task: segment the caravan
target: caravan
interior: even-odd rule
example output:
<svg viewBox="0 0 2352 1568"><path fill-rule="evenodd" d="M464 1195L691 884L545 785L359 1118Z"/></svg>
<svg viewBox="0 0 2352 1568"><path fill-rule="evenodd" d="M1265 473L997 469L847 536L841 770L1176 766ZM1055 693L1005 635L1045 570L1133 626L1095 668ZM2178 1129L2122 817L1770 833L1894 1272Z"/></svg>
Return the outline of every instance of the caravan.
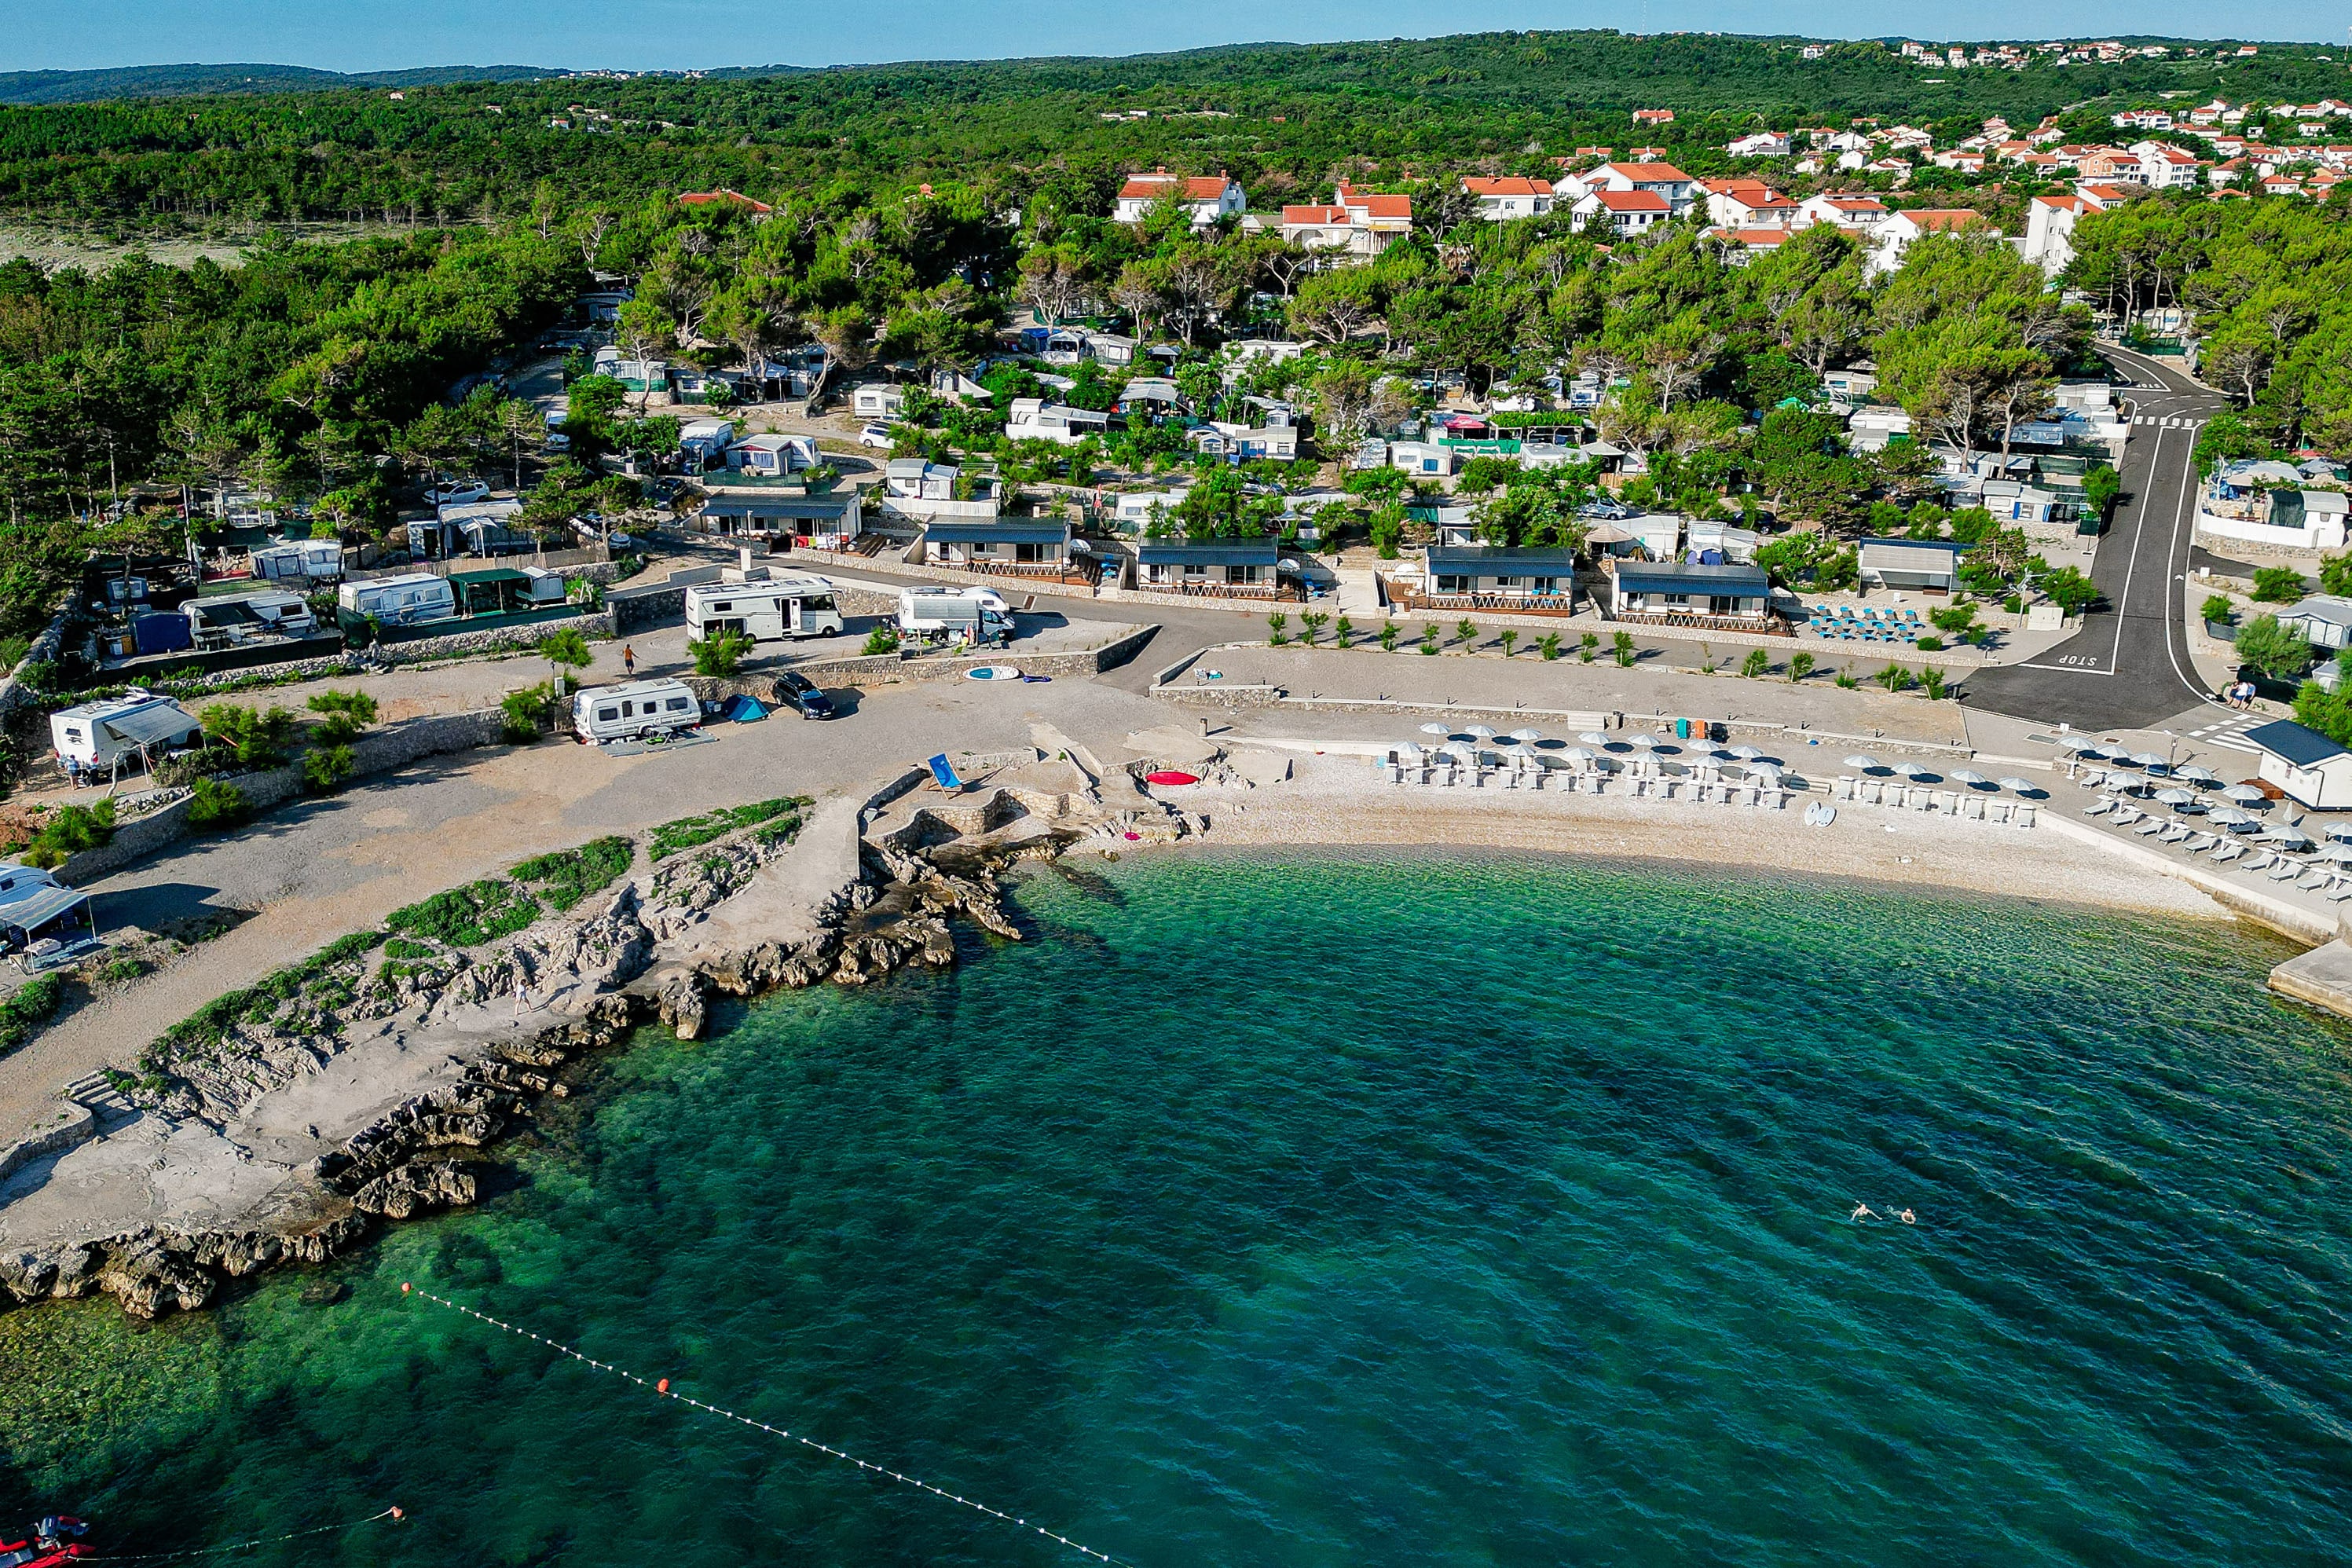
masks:
<svg viewBox="0 0 2352 1568"><path fill-rule="evenodd" d="M701 710L691 689L679 680L664 679L633 682L581 691L573 698L572 717L576 738L583 743L668 735L698 726Z"/></svg>
<svg viewBox="0 0 2352 1568"><path fill-rule="evenodd" d="M688 638L703 641L722 629L741 632L761 642L836 635L845 628L833 584L820 577L772 577L763 568L748 574L730 568L724 582L687 587L683 602Z"/></svg>
<svg viewBox="0 0 2352 1568"><path fill-rule="evenodd" d="M53 747L61 764L70 760L87 770L109 771L154 747L181 747L197 740L202 727L198 720L168 698L135 692L129 696L68 708L51 715Z"/></svg>
<svg viewBox="0 0 2352 1568"><path fill-rule="evenodd" d="M250 553L254 577L271 582L289 580L338 581L342 574L342 549L338 540L316 538L257 548Z"/></svg>
<svg viewBox="0 0 2352 1568"><path fill-rule="evenodd" d="M250 642L255 637L310 637L318 628L307 599L294 593L279 591L201 598L187 601L183 606L195 647L212 648Z"/></svg>
<svg viewBox="0 0 2352 1568"><path fill-rule="evenodd" d="M446 580L430 573L408 573L344 584L338 590L338 605L346 626L371 619L384 625L404 626L454 617L456 613L454 592Z"/></svg>

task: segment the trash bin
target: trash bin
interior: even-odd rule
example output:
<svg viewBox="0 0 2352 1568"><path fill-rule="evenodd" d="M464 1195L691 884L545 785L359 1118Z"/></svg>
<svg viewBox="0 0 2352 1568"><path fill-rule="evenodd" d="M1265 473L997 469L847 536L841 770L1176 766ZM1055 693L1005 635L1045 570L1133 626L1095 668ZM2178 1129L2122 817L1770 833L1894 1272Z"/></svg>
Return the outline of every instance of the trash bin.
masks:
<svg viewBox="0 0 2352 1568"><path fill-rule="evenodd" d="M1691 721L1686 718L1679 718L1675 721L1675 732L1677 740L1689 740L1691 733Z"/></svg>

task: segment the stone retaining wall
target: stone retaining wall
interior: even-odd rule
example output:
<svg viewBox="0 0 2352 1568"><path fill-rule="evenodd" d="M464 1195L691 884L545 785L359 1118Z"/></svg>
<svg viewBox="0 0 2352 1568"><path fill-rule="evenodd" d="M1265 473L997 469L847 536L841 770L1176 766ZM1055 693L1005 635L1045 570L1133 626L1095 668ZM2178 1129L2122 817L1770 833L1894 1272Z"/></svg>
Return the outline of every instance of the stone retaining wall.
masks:
<svg viewBox="0 0 2352 1568"><path fill-rule="evenodd" d="M499 743L503 728L504 713L488 710L466 713L421 718L363 735L352 743L354 761L353 780L398 769L425 757ZM192 801L183 798L151 814L119 826L107 845L72 855L57 873L61 881L79 887L192 834L186 817ZM249 811L259 814L303 794L301 769L297 763L275 769L223 777L240 790Z"/></svg>

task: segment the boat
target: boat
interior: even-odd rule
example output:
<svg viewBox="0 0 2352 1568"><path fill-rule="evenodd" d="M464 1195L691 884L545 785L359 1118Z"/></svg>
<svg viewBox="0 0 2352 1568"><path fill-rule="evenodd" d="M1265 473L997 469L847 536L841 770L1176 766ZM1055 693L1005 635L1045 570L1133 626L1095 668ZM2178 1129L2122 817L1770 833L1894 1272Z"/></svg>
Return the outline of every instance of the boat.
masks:
<svg viewBox="0 0 2352 1568"><path fill-rule="evenodd" d="M1000 665L975 666L965 671L966 679L982 680L1020 681L1024 679L1022 670L1014 667Z"/></svg>
<svg viewBox="0 0 2352 1568"><path fill-rule="evenodd" d="M1197 775L1178 770L1159 770L1145 774L1145 783L1160 786L1179 786L1198 784L1201 781Z"/></svg>
<svg viewBox="0 0 2352 1568"><path fill-rule="evenodd" d="M72 1516L50 1516L33 1526L26 1540L12 1543L0 1541L0 1568L52 1568L96 1555L95 1548L82 1544L79 1538L89 1530L87 1522Z"/></svg>

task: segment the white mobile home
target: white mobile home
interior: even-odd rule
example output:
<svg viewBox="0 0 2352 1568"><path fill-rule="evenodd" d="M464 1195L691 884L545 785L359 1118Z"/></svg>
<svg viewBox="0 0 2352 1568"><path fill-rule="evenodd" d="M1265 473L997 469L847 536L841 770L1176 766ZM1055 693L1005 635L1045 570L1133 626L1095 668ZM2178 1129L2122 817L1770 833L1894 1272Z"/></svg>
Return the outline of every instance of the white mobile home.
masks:
<svg viewBox="0 0 2352 1568"><path fill-rule="evenodd" d="M2341 809L2352 806L2352 752L2326 736L2290 721L2280 720L2245 731L2242 738L2259 750L2258 776L2278 786L2287 795L2312 809Z"/></svg>
<svg viewBox="0 0 2352 1568"><path fill-rule="evenodd" d="M201 731L201 722L168 697L133 695L66 709L51 715L53 747L60 763L69 759L87 768L110 769L153 748L183 746L195 741Z"/></svg>
<svg viewBox="0 0 2352 1568"><path fill-rule="evenodd" d="M574 696L572 715L575 735L583 743L665 735L698 726L700 721L700 707L691 689L677 679L652 679L581 691Z"/></svg>
<svg viewBox="0 0 2352 1568"><path fill-rule="evenodd" d="M336 581L342 575L342 551L340 542L332 538L297 541L255 549L250 556L255 578L273 582L288 580Z"/></svg>
<svg viewBox="0 0 2352 1568"><path fill-rule="evenodd" d="M289 592L278 591L193 599L184 604L194 646L204 649L247 642L259 636L307 637L316 630L316 620L305 597Z"/></svg>
<svg viewBox="0 0 2352 1568"><path fill-rule="evenodd" d="M748 574L731 568L720 583L688 586L684 595L685 621L689 639L706 640L723 629L744 633L759 643L839 634L844 626L833 584L820 577L773 577L763 567Z"/></svg>
<svg viewBox="0 0 2352 1568"><path fill-rule="evenodd" d="M338 591L338 609L355 618L372 619L385 625L405 626L453 617L456 614L455 595L447 580L429 573L411 573L358 582L346 582Z"/></svg>

